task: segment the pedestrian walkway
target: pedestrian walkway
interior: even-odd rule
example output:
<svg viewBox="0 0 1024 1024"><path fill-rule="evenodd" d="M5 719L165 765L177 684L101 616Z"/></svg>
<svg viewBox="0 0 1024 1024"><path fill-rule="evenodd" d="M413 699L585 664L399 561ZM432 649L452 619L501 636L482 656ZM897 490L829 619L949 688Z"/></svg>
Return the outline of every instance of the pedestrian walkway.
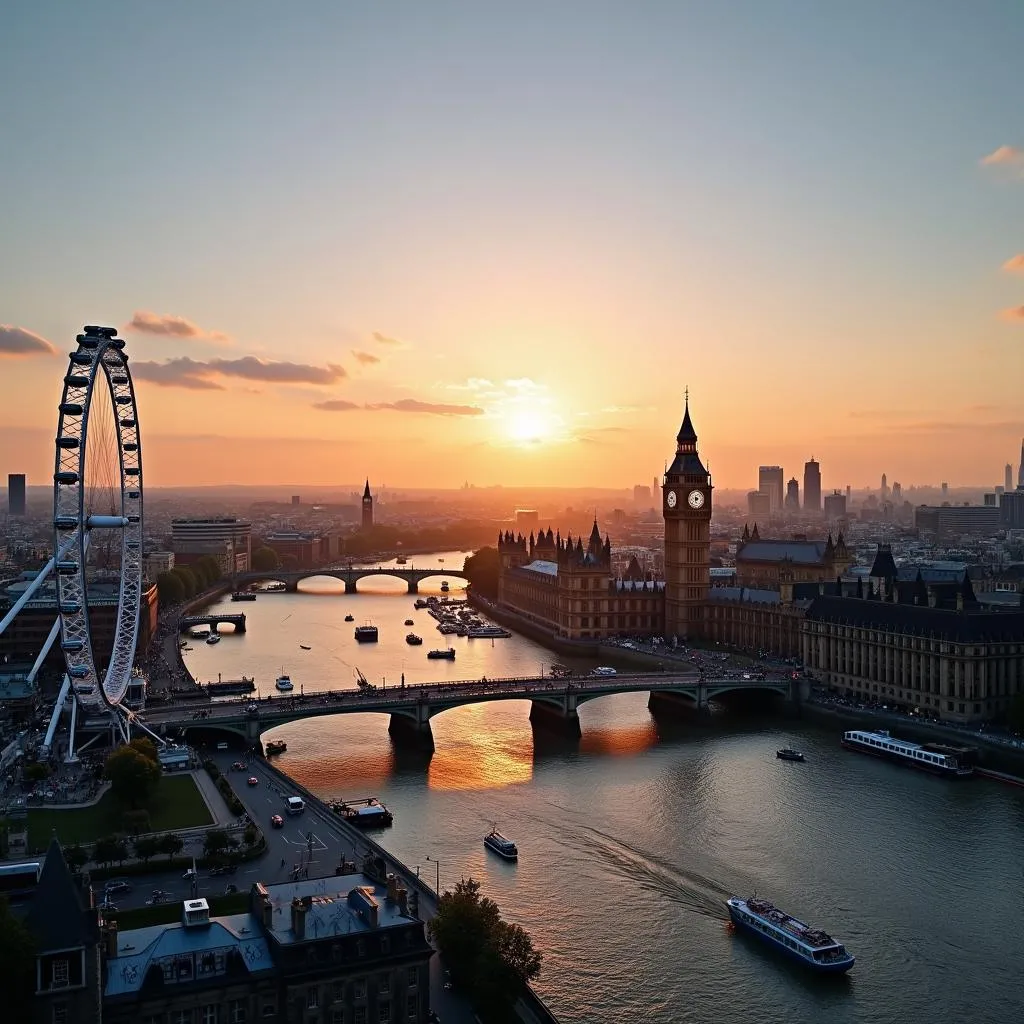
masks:
<svg viewBox="0 0 1024 1024"><path fill-rule="evenodd" d="M232 813L228 807L224 798L218 789L215 782L204 769L191 771L190 773L210 812L216 826L223 828L233 825L237 822L237 816Z"/></svg>

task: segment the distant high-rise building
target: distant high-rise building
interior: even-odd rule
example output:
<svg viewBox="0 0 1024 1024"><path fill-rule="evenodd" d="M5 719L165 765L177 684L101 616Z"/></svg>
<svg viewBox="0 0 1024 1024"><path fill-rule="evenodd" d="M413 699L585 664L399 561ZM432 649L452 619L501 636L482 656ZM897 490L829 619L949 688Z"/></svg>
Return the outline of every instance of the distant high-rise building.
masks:
<svg viewBox="0 0 1024 1024"><path fill-rule="evenodd" d="M374 524L373 498L370 492L369 484L367 479L365 485L361 503L362 505L361 524L362 530L366 531L371 530Z"/></svg>
<svg viewBox="0 0 1024 1024"><path fill-rule="evenodd" d="M1008 529L1024 529L1024 489L1016 489L1004 493L1001 497L999 505L1001 524Z"/></svg>
<svg viewBox="0 0 1024 1024"><path fill-rule="evenodd" d="M26 476L22 474L8 474L8 511L10 516L24 516L26 512Z"/></svg>
<svg viewBox="0 0 1024 1024"><path fill-rule="evenodd" d="M635 503L650 506L652 495L650 489L645 485L635 485L633 491L633 499Z"/></svg>
<svg viewBox="0 0 1024 1024"><path fill-rule="evenodd" d="M788 481L785 500L785 508L790 511L799 511L800 507L799 488L799 482L795 476Z"/></svg>
<svg viewBox="0 0 1024 1024"><path fill-rule="evenodd" d="M520 508L515 510L514 515L516 526L521 529L533 529L537 527L539 523L539 514L537 510Z"/></svg>
<svg viewBox="0 0 1024 1024"><path fill-rule="evenodd" d="M1024 439L1022 439L1021 452L1021 460L1019 464L1017 480L1017 487L1024 487Z"/></svg>
<svg viewBox="0 0 1024 1024"><path fill-rule="evenodd" d="M944 500L948 497L948 482L941 482L941 493Z"/></svg>
<svg viewBox="0 0 1024 1024"><path fill-rule="evenodd" d="M894 481L892 488L892 500L894 504L900 502L902 499L902 490L900 482Z"/></svg>
<svg viewBox="0 0 1024 1024"><path fill-rule="evenodd" d="M983 505L989 507L995 507L998 505L997 494L993 492L983 494Z"/></svg>
<svg viewBox="0 0 1024 1024"><path fill-rule="evenodd" d="M1007 492L1013 489L1013 468L1012 464L1006 464L1004 474L1004 488Z"/></svg>
<svg viewBox="0 0 1024 1024"><path fill-rule="evenodd" d="M852 487L848 484L846 487L845 495L848 507L850 505L852 498Z"/></svg>
<svg viewBox="0 0 1024 1024"><path fill-rule="evenodd" d="M759 466L758 491L769 496L771 512L776 512L781 510L783 506L784 490L785 484L782 466Z"/></svg>
<svg viewBox="0 0 1024 1024"><path fill-rule="evenodd" d="M887 476L884 472L881 476L880 489L880 497L884 502L888 497L888 493Z"/></svg>
<svg viewBox="0 0 1024 1024"><path fill-rule="evenodd" d="M300 506L300 495L291 495L291 506Z"/></svg>
<svg viewBox="0 0 1024 1024"><path fill-rule="evenodd" d="M771 495L765 492L759 491L752 491L748 493L748 513L751 518L770 516L771 510Z"/></svg>
<svg viewBox="0 0 1024 1024"><path fill-rule="evenodd" d="M821 481L821 476L819 463L812 456L811 460L804 464L803 507L805 511L820 512L822 508Z"/></svg>
<svg viewBox="0 0 1024 1024"><path fill-rule="evenodd" d="M830 495L825 496L824 501L824 513L826 518L831 521L839 520L845 518L847 513L847 500L846 496L837 490Z"/></svg>
<svg viewBox="0 0 1024 1024"><path fill-rule="evenodd" d="M656 475L652 480L652 505L656 508L660 503L660 497L658 479Z"/></svg>

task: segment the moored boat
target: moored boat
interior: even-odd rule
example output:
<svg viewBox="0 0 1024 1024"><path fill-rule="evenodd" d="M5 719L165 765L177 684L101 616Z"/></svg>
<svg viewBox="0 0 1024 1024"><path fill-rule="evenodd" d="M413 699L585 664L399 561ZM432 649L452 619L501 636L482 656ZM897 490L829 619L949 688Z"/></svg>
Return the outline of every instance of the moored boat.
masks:
<svg viewBox="0 0 1024 1024"><path fill-rule="evenodd" d="M282 673L275 681L275 685L276 689L282 692L287 692L293 690L294 687L289 675Z"/></svg>
<svg viewBox="0 0 1024 1024"><path fill-rule="evenodd" d="M359 642L377 642L379 638L377 626L371 625L356 626L354 633L355 639Z"/></svg>
<svg viewBox="0 0 1024 1024"><path fill-rule="evenodd" d="M974 772L973 764L968 762L972 752L967 748L956 748L941 744L920 744L895 738L888 731L882 730L877 731L851 730L843 733L842 746L897 762L924 771L953 778L970 777Z"/></svg>
<svg viewBox="0 0 1024 1024"><path fill-rule="evenodd" d="M415 646L416 645L421 645L423 642L422 638L417 635L413 633L407 634L405 639L407 644Z"/></svg>
<svg viewBox="0 0 1024 1024"><path fill-rule="evenodd" d="M334 802L330 804L331 808L345 820L356 827L361 828L377 828L390 827L393 823L393 814L374 797L355 800Z"/></svg>
<svg viewBox="0 0 1024 1024"><path fill-rule="evenodd" d="M404 623L405 626L410 626L414 625L414 620L410 618L405 620Z"/></svg>
<svg viewBox="0 0 1024 1024"><path fill-rule="evenodd" d="M776 754L777 758L783 760L801 762L805 761L805 757L803 753L792 748L780 748Z"/></svg>
<svg viewBox="0 0 1024 1024"><path fill-rule="evenodd" d="M734 925L815 971L823 973L844 973L854 965L855 959L844 946L822 930L813 928L781 911L767 900L754 897L745 899L735 895L725 902Z"/></svg>
<svg viewBox="0 0 1024 1024"><path fill-rule="evenodd" d="M454 648L449 647L448 649L438 650L437 649L429 651L427 655L428 659L437 660L447 660L454 661L456 656L456 652Z"/></svg>
<svg viewBox="0 0 1024 1024"><path fill-rule="evenodd" d="M345 623L346 622L350 622L354 621L354 616L350 614L347 614L344 618Z"/></svg>
<svg viewBox="0 0 1024 1024"><path fill-rule="evenodd" d="M219 633L215 632L211 632L206 638L205 642L209 645L213 645L218 643L221 641L221 637Z"/></svg>
<svg viewBox="0 0 1024 1024"><path fill-rule="evenodd" d="M275 755L285 752L287 749L287 745L285 741L281 740L276 740L272 741L268 741L265 747L267 756Z"/></svg>
<svg viewBox="0 0 1024 1024"><path fill-rule="evenodd" d="M495 827L484 839L484 845L489 849L504 859L510 861L518 861L518 850L516 844L502 835Z"/></svg>
<svg viewBox="0 0 1024 1024"><path fill-rule="evenodd" d="M257 596L255 592L249 591L240 591L232 593L231 600L235 602L244 601L255 601Z"/></svg>

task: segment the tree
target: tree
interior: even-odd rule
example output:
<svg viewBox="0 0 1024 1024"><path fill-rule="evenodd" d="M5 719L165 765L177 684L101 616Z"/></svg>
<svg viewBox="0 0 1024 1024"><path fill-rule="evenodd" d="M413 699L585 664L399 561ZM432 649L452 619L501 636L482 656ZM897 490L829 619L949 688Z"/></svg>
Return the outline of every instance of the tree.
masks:
<svg viewBox="0 0 1024 1024"><path fill-rule="evenodd" d="M210 586L220 580L223 574L220 561L215 557L211 555L206 555L197 560L196 565L201 567L201 570L205 578L206 586Z"/></svg>
<svg viewBox="0 0 1024 1024"><path fill-rule="evenodd" d="M47 779L51 773L50 768L47 764L39 762L34 762L26 765L23 770L24 779L28 782L38 782Z"/></svg>
<svg viewBox="0 0 1024 1024"><path fill-rule="evenodd" d="M151 828L149 812L144 809L133 809L125 812L122 818L122 824L126 832L133 837L143 833L149 832Z"/></svg>
<svg viewBox="0 0 1024 1024"><path fill-rule="evenodd" d="M135 856L145 864L160 851L160 840L156 837L148 836L135 839L133 846Z"/></svg>
<svg viewBox="0 0 1024 1024"><path fill-rule="evenodd" d="M114 795L130 807L134 808L145 802L151 795L159 781L161 770L159 764L145 756L132 746L122 746L109 755L105 763L104 776L111 782Z"/></svg>
<svg viewBox="0 0 1024 1024"><path fill-rule="evenodd" d="M130 741L129 746L134 749L147 758L155 763L159 763L158 754L157 749L153 740L147 737L140 737Z"/></svg>
<svg viewBox="0 0 1024 1024"><path fill-rule="evenodd" d="M463 571L474 591L491 600L497 599L498 593L499 557L497 549L493 547L483 547L470 556L466 558Z"/></svg>
<svg viewBox="0 0 1024 1024"><path fill-rule="evenodd" d="M277 553L271 548L266 546L261 546L253 552L251 559L251 566L254 571L261 572L271 571L279 568L279 561Z"/></svg>
<svg viewBox="0 0 1024 1024"><path fill-rule="evenodd" d="M159 603L161 607L169 607L177 605L183 602L186 596L184 586L179 576L170 570L159 574L156 581Z"/></svg>
<svg viewBox="0 0 1024 1024"><path fill-rule="evenodd" d="M64 852L65 861L72 873L76 873L80 871L89 860L89 854L87 850L78 843L65 849Z"/></svg>
<svg viewBox="0 0 1024 1024"><path fill-rule="evenodd" d="M287 570L293 570L298 568L298 557L292 553L286 553L281 560L281 567Z"/></svg>
<svg viewBox="0 0 1024 1024"><path fill-rule="evenodd" d="M128 853L127 844L122 836L111 835L97 839L93 851L93 860L102 866L110 865L113 861L123 862Z"/></svg>
<svg viewBox="0 0 1024 1024"><path fill-rule="evenodd" d="M36 963L33 936L26 926L12 914L6 897L0 896L0 985L3 993L4 1019L15 1021L31 1020L33 1015Z"/></svg>
<svg viewBox="0 0 1024 1024"><path fill-rule="evenodd" d="M184 842L181 837L174 833L167 833L160 837L158 841L158 850L160 853L167 854L170 861L184 849Z"/></svg>
<svg viewBox="0 0 1024 1024"><path fill-rule="evenodd" d="M216 858L228 848L229 844L229 838L227 834L224 830L215 829L207 832L204 841L204 853L207 857Z"/></svg>
<svg viewBox="0 0 1024 1024"><path fill-rule="evenodd" d="M184 593L184 599L188 599L194 596L197 592L197 581L195 576L187 567L181 566L170 571L181 583Z"/></svg>
<svg viewBox="0 0 1024 1024"><path fill-rule="evenodd" d="M447 891L440 897L436 914L428 927L456 981L464 987L475 1007L487 1021L504 1022L514 1020L513 1008L528 982L540 975L541 955L535 948L528 933L519 926L502 921L496 902L480 895L480 884L470 877L456 884L454 891Z"/></svg>
<svg viewBox="0 0 1024 1024"><path fill-rule="evenodd" d="M250 824L245 829L243 835L243 840L246 846L249 847L255 846L259 839L259 831L254 825Z"/></svg>

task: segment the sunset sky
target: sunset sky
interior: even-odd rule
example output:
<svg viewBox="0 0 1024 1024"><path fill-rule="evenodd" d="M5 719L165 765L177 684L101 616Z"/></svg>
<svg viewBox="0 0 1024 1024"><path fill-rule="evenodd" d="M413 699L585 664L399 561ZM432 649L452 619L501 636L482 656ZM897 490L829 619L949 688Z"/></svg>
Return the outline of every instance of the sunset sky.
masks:
<svg viewBox="0 0 1024 1024"><path fill-rule="evenodd" d="M813 454L822 462L824 487L892 481L992 485L1019 454L1024 417L1024 5L1017 0L939 3L933 0L653 2L242 2L151 4L97 0L87 4L15 4L3 15L0 39L0 473L27 471L31 485L48 481L61 379L75 334L85 322L122 327L140 396L146 478L150 485L349 482L367 476L392 486L648 484L671 454L688 384L695 424L718 485L756 487L758 463L781 463L789 476Z"/></svg>

